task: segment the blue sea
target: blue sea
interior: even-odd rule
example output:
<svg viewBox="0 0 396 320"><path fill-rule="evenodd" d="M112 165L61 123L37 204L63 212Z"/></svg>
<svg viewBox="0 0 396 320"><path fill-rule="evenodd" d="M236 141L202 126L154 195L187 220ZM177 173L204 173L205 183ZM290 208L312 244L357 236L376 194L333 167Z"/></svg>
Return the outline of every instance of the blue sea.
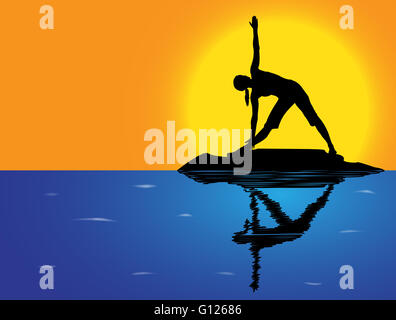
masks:
<svg viewBox="0 0 396 320"><path fill-rule="evenodd" d="M0 250L1 254L0 275L0 299L396 299L396 261L394 245L396 241L396 219L393 199L396 188L396 172L390 171L358 178L350 178L331 187L316 188L262 189L254 191L262 197L254 197L250 191L239 186L223 183L201 184L175 171L2 171L0 175ZM268 210L271 203L293 222L319 199L325 200L323 205L311 216L302 233L288 239L279 241L284 235L269 235L257 245L257 231L245 244L234 240L236 234L244 235L252 231L245 227L254 224L259 232L276 228L278 222ZM53 267L54 288L45 290L40 288L40 267L45 265ZM353 289L342 289L340 268L347 265L353 269Z"/></svg>

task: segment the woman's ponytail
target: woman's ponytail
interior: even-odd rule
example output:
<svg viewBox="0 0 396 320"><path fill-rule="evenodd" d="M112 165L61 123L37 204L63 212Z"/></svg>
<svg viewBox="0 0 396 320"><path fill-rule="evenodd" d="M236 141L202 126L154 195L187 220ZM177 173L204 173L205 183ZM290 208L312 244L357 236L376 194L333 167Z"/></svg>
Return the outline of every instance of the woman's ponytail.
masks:
<svg viewBox="0 0 396 320"><path fill-rule="evenodd" d="M245 101L247 106L249 106L249 90L247 89L245 89Z"/></svg>

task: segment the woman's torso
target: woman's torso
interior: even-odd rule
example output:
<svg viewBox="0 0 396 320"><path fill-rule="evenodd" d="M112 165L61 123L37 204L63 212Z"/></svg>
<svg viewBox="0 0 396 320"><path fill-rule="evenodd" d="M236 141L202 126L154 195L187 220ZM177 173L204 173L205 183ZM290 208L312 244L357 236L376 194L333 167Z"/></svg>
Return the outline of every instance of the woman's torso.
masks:
<svg viewBox="0 0 396 320"><path fill-rule="evenodd" d="M252 73L252 78L253 82L252 89L252 96L256 96L256 97L273 95L279 97L285 94L290 91L292 83L294 83L294 81L287 79L281 77L273 73L267 72L260 70L255 71L257 72Z"/></svg>

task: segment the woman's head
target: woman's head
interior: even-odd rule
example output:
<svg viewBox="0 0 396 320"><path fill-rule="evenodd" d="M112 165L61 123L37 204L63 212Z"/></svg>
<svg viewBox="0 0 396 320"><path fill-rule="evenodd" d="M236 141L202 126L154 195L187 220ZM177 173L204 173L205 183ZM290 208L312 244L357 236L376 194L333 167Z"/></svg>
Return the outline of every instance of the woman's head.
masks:
<svg viewBox="0 0 396 320"><path fill-rule="evenodd" d="M234 86L237 90L241 91L245 91L245 100L247 107L249 104L249 92L248 88L251 87L251 81L252 81L249 77L241 75L239 75L234 78Z"/></svg>
<svg viewBox="0 0 396 320"><path fill-rule="evenodd" d="M249 77L241 75L237 75L234 79L234 86L237 90L242 91L243 91L250 87L250 84L251 80Z"/></svg>

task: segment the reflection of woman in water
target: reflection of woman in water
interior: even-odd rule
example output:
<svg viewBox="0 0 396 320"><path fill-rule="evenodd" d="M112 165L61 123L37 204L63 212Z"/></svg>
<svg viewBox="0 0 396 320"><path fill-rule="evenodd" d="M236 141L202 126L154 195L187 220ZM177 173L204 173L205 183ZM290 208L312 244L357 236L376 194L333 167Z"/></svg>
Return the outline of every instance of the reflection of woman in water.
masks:
<svg viewBox="0 0 396 320"><path fill-rule="evenodd" d="M293 241L302 236L310 227L312 222L319 210L325 207L330 195L334 188L333 184L329 184L323 194L312 203L308 205L298 219L293 220L284 212L283 212L279 203L269 198L269 196L261 191L254 188L249 188L244 190L250 193L251 202L250 207L252 211L252 216L251 223L247 218L244 226L244 230L234 234L233 241L239 244L243 244L250 243L250 248L251 254L254 259L253 263L252 282L250 285L254 292L259 287L260 251L263 248L270 247L281 244L287 241ZM277 222L278 227L269 228L260 225L259 214L259 201L261 201L270 213L271 217ZM250 229L251 233L247 233Z"/></svg>
<svg viewBox="0 0 396 320"><path fill-rule="evenodd" d="M252 89L250 98L253 110L251 122L252 136L252 144L253 146L265 139L272 129L278 128L282 118L294 103L297 105L309 122L311 126L315 126L328 145L329 149L329 154L335 155L336 151L332 143L326 127L316 113L311 104L308 96L300 85L294 81L283 78L275 74L269 72L265 72L259 69L259 57L258 22L255 16L250 24L252 26L254 35L253 41L254 53L253 61L251 67L251 78L240 75L236 76L234 80L234 85L237 90L245 91L245 96L246 104L249 105L249 93L248 88ZM270 114L262 130L256 136L256 131L258 112L258 98L264 96L270 95L278 96L278 100Z"/></svg>

